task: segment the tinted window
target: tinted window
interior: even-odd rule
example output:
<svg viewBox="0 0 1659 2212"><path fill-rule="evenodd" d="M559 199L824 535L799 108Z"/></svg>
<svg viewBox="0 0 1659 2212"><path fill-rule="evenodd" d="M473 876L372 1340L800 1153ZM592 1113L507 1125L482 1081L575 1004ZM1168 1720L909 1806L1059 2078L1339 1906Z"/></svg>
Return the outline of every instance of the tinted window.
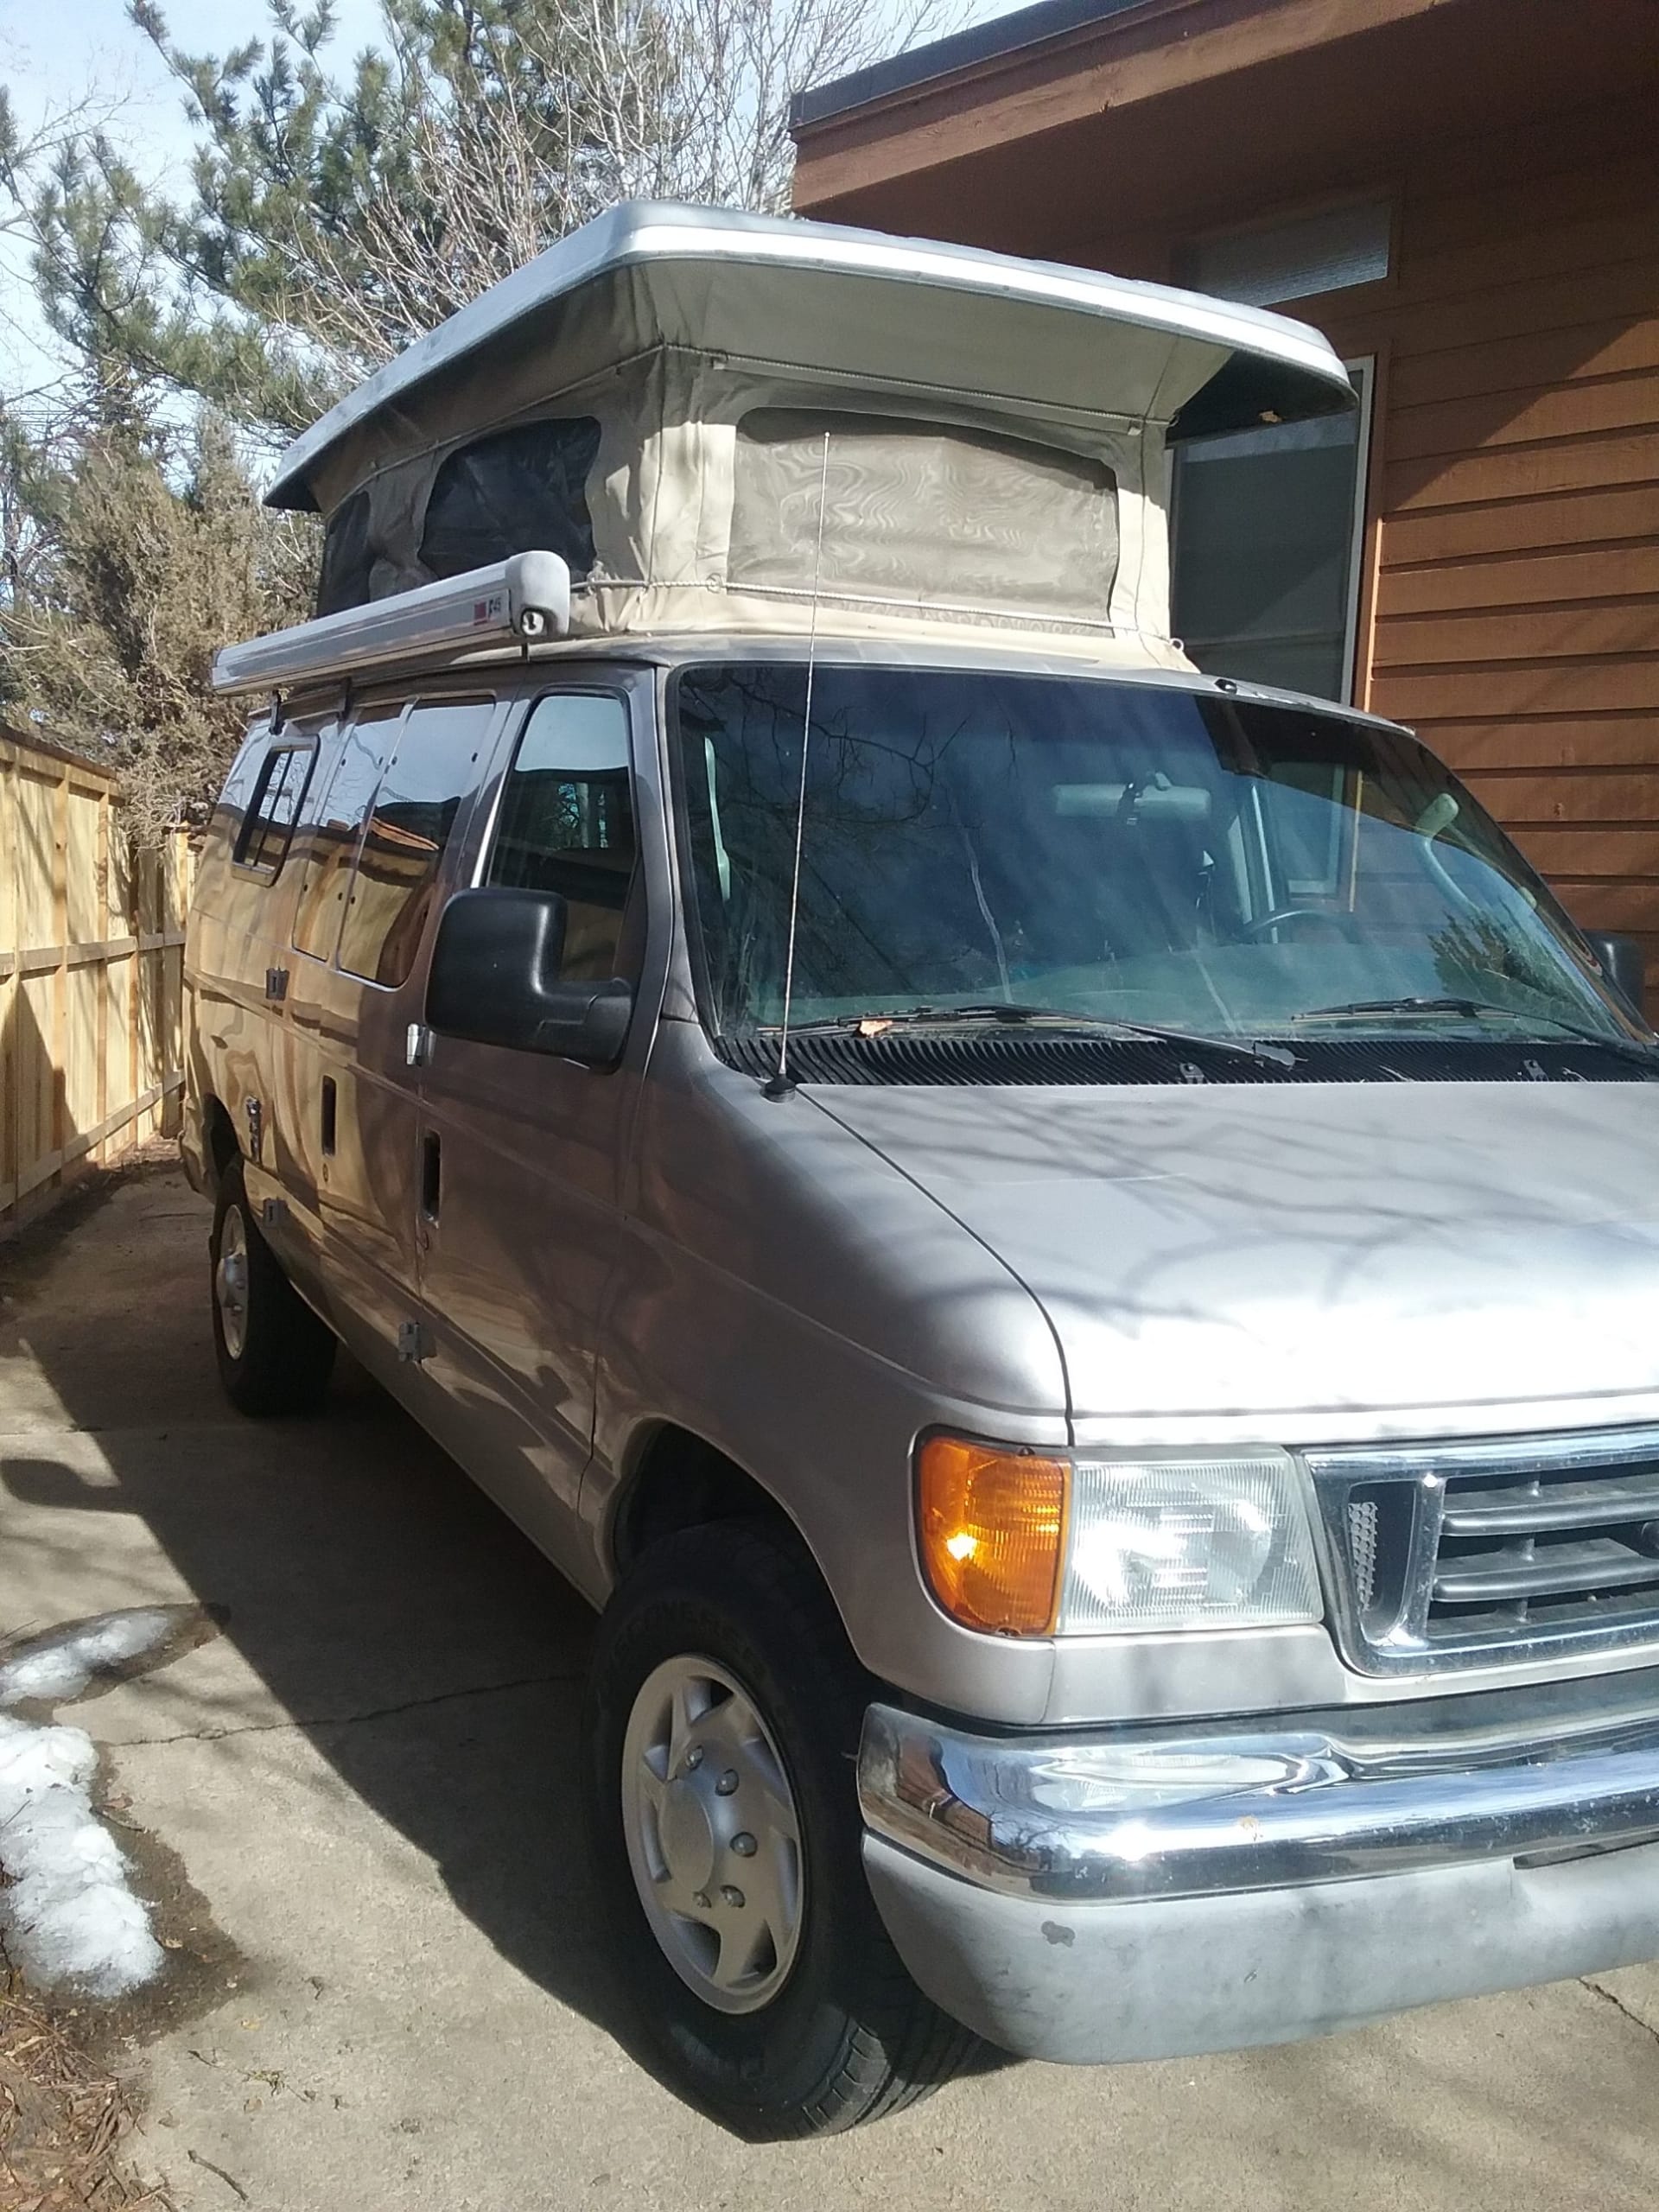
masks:
<svg viewBox="0 0 1659 2212"><path fill-rule="evenodd" d="M628 761L628 730L626 702L612 695L556 695L539 701L525 726L503 789L487 880L492 885L556 892L569 902L561 976L572 980L603 980L632 969L624 929L635 859L635 835Z"/></svg>
<svg viewBox="0 0 1659 2212"><path fill-rule="evenodd" d="M270 869L274 875L285 857L316 751L315 737L274 744L264 756L233 855L238 865Z"/></svg>
<svg viewBox="0 0 1659 2212"><path fill-rule="evenodd" d="M595 553L586 486L598 449L601 429L594 417L583 416L524 424L475 442L449 455L437 470L428 500L420 550L421 562L435 579L457 575L528 550L549 550L565 558L574 578L589 575Z"/></svg>
<svg viewBox="0 0 1659 2212"><path fill-rule="evenodd" d="M486 697L416 702L398 730L395 753L383 775L368 817L346 905L338 956L341 969L385 986L401 985L411 971L461 798L473 785L480 750L494 702Z"/></svg>
<svg viewBox="0 0 1659 2212"><path fill-rule="evenodd" d="M296 950L326 961L334 954L360 835L403 712L401 703L365 709L346 731L324 795L303 832L304 872L292 938Z"/></svg>

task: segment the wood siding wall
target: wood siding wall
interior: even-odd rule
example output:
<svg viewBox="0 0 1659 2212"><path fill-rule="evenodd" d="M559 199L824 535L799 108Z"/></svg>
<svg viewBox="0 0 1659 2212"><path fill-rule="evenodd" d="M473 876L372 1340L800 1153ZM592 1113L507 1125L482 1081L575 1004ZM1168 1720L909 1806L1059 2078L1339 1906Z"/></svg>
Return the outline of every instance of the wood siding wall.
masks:
<svg viewBox="0 0 1659 2212"><path fill-rule="evenodd" d="M143 1138L176 1130L182 1060L182 946L191 855L182 831L167 850L133 855L121 830L113 779L94 764L0 728L0 1235L47 1205L90 1163L101 1163Z"/></svg>
<svg viewBox="0 0 1659 2212"><path fill-rule="evenodd" d="M1397 207L1395 269L1388 285L1294 308L1321 324L1344 354L1375 353L1380 365L1358 696L1377 710L1411 722L1467 779L1587 926L1631 931L1647 944L1650 976L1659 982L1659 171L1651 104L1645 99L1412 155L1392 183Z"/></svg>
<svg viewBox="0 0 1659 2212"><path fill-rule="evenodd" d="M1659 124L1649 9L1492 9L1459 0L1424 21L1450 40L1433 71L1423 49L1378 43L1368 66L1341 52L1259 67L1057 128L1051 111L1071 94L1040 53L917 97L926 128L899 103L803 139L803 210L1171 281L1192 237L1360 195L1385 197L1395 209L1393 268L1386 283L1281 306L1325 329L1345 356L1373 355L1378 363L1356 689L1363 702L1412 723L1476 788L1586 925L1640 935L1659 986ZM975 134L998 85L1046 70L1047 103L1033 107L1027 135L980 152ZM1544 44L1493 91L1526 28ZM1179 54L1166 10L1143 26ZM1264 38L1285 10L1245 10ZM1486 101L1508 120L1470 127Z"/></svg>

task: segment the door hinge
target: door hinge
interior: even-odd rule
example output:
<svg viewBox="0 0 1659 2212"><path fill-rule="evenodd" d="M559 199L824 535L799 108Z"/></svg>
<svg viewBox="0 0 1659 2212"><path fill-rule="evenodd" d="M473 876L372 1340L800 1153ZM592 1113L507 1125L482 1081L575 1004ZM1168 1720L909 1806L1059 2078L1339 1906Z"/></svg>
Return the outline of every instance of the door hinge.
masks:
<svg viewBox="0 0 1659 2212"><path fill-rule="evenodd" d="M260 1211L262 1226L268 1229L280 1227L287 1222L289 1212L287 1202L280 1198L266 1198L262 1203Z"/></svg>
<svg viewBox="0 0 1659 2212"><path fill-rule="evenodd" d="M416 1320L406 1320L399 1325L397 1341L397 1351L399 1361L407 1363L421 1364L430 1356L433 1347L429 1335Z"/></svg>
<svg viewBox="0 0 1659 2212"><path fill-rule="evenodd" d="M246 1099L245 1110L247 1122L250 1156L254 1163L260 1164L263 1159L264 1128L262 1103L257 1096Z"/></svg>
<svg viewBox="0 0 1659 2212"><path fill-rule="evenodd" d="M265 997L268 1001L282 1002L285 1001L289 980L289 971L283 966L270 966L265 972Z"/></svg>
<svg viewBox="0 0 1659 2212"><path fill-rule="evenodd" d="M432 1045L432 1032L427 1025L417 1021L408 1024L405 1046L406 1065L411 1068L423 1067L429 1064Z"/></svg>

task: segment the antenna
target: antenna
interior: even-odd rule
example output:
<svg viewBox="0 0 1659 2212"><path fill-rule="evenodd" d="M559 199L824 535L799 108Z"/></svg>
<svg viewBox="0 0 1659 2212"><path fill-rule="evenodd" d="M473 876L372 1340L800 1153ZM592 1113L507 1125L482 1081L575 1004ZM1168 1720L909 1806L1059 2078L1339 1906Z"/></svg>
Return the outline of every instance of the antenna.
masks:
<svg viewBox="0 0 1659 2212"><path fill-rule="evenodd" d="M823 439L810 609L797 818L786 945L785 968L777 1071L763 1087L763 1096L779 1100L788 1096L794 1087L788 1072L787 1053L796 948L817 645L820 582L827 498L830 433L826 430Z"/></svg>

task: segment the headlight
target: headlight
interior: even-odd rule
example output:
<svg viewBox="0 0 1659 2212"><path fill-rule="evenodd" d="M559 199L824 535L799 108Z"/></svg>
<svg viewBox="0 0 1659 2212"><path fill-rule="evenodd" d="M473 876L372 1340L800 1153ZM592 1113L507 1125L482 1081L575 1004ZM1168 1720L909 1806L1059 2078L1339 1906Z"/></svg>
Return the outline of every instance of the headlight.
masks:
<svg viewBox="0 0 1659 2212"><path fill-rule="evenodd" d="M1057 1625L1063 1633L1306 1623L1322 1617L1312 1540L1294 1466L1278 1454L1234 1458L1073 1462L1070 1545Z"/></svg>
<svg viewBox="0 0 1659 2212"><path fill-rule="evenodd" d="M1013 1635L1102 1634L1315 1623L1322 1615L1310 1529L1295 1465L1283 1452L1116 1459L1049 1457L935 1436L918 1453L918 1548L930 1585L942 1608L966 1626Z"/></svg>

